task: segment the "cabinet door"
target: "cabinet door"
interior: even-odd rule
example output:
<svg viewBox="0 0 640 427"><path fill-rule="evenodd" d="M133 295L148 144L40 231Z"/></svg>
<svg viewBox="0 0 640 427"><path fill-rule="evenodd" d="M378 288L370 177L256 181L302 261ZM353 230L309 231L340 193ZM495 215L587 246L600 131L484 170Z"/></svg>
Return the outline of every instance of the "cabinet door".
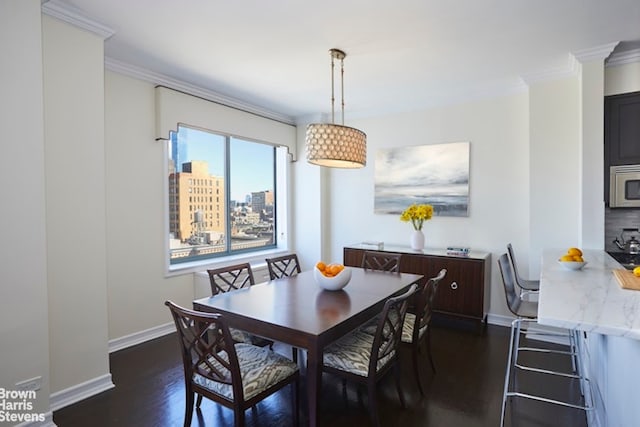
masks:
<svg viewBox="0 0 640 427"><path fill-rule="evenodd" d="M609 165L640 164L640 92L633 93L608 97L605 98L605 109L608 135L609 155Z"/></svg>
<svg viewBox="0 0 640 427"><path fill-rule="evenodd" d="M634 92L625 94L605 97L604 110L604 143L605 149L604 154L605 168L604 172L605 182L604 190L605 196L605 203L609 203L609 166L615 165L640 164L640 92Z"/></svg>
<svg viewBox="0 0 640 427"><path fill-rule="evenodd" d="M350 248L343 248L343 264L346 266L357 267L361 267L363 258L364 250L360 249Z"/></svg>
<svg viewBox="0 0 640 427"><path fill-rule="evenodd" d="M434 311L454 315L480 319L484 319L484 286L483 282L484 274L483 270L484 264L483 260L453 258L449 258L433 256L423 261L427 268L423 273L426 278L436 276L441 269L447 269L446 277L439 284L434 305Z"/></svg>

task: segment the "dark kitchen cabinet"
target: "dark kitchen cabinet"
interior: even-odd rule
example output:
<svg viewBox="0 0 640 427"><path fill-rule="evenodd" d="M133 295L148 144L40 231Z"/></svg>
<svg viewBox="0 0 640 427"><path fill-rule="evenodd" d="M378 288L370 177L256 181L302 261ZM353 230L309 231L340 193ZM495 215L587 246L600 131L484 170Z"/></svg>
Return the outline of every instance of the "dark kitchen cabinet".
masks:
<svg viewBox="0 0 640 427"><path fill-rule="evenodd" d="M490 261L491 255L488 253L472 251L469 257L446 256L446 250L426 250L418 252L399 246L388 246L383 251L394 253L401 253L400 270L403 272L421 274L427 279L436 275L443 268L447 269L447 274L439 286L434 307L434 317L452 318L459 320L475 321L479 324L486 321L486 316L488 311L490 282ZM343 252L343 261L345 265L360 267L365 249L356 246L352 247L344 247Z"/></svg>
<svg viewBox="0 0 640 427"><path fill-rule="evenodd" d="M609 96L605 97L604 106L604 142L605 184L604 189L605 203L609 202L609 167L615 165L640 164L640 92L633 92L624 94Z"/></svg>

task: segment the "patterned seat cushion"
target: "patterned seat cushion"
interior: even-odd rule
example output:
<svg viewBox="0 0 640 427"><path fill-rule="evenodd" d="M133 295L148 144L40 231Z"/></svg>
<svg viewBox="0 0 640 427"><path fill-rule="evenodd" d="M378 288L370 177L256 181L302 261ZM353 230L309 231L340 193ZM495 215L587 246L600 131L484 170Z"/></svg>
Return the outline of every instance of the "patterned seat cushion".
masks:
<svg viewBox="0 0 640 427"><path fill-rule="evenodd" d="M360 376L367 377L374 337L373 335L360 330L356 330L333 343L324 350L323 361L324 365L330 367L355 374ZM378 361L377 366L378 370L394 357L395 352L392 352L384 358Z"/></svg>
<svg viewBox="0 0 640 427"><path fill-rule="evenodd" d="M273 344L273 341L257 336L245 331L238 329L233 328L229 328L232 338L236 343L241 343L250 344L262 347Z"/></svg>
<svg viewBox="0 0 640 427"><path fill-rule="evenodd" d="M290 360L268 349L247 344L240 343L235 345L236 352L238 357L242 381L243 391L245 400L249 400L256 395L288 377L298 370L298 366ZM225 397L230 400L233 400L233 390L231 385L217 382L204 377L199 374L194 374L193 382L208 389L215 393ZM224 370L220 364L212 358L210 362L218 367L219 369Z"/></svg>
<svg viewBox="0 0 640 427"><path fill-rule="evenodd" d="M413 331L413 327L415 322L415 314L411 313L407 313L403 324L402 337L402 342L408 343L412 342ZM363 325L359 330L363 332L374 336L376 331L378 322L378 318L376 317ZM421 329L419 333L420 339L427 330L428 324Z"/></svg>
<svg viewBox="0 0 640 427"><path fill-rule="evenodd" d="M415 314L411 313L407 313L403 324L402 337L402 342L407 343L412 343L413 331L416 318ZM420 329L419 334L419 339L423 336L427 329L429 325L426 325Z"/></svg>

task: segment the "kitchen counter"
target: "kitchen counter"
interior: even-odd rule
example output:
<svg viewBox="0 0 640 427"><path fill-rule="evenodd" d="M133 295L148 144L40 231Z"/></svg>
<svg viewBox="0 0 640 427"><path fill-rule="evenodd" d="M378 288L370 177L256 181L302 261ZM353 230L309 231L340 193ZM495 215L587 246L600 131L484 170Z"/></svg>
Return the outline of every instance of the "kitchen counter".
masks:
<svg viewBox="0 0 640 427"><path fill-rule="evenodd" d="M585 250L583 256L587 264L582 270L574 271L565 268L556 261L565 251L561 249L555 250L545 250L542 257L538 320L540 324L635 339L640 341L640 291L623 289L619 285L611 270L624 268L605 251Z"/></svg>
<svg viewBox="0 0 640 427"><path fill-rule="evenodd" d="M538 318L539 324L580 330L578 345L583 373L590 381L583 384L583 391L593 399L595 410L587 412L587 423L589 427L623 427L637 425L640 418L640 407L637 403L637 397L640 393L640 369L636 368L640 355L640 291L621 288L611 270L624 268L605 251L585 250L583 256L588 263L582 270L575 271L567 270L556 261L565 251L560 250L545 250L542 258Z"/></svg>

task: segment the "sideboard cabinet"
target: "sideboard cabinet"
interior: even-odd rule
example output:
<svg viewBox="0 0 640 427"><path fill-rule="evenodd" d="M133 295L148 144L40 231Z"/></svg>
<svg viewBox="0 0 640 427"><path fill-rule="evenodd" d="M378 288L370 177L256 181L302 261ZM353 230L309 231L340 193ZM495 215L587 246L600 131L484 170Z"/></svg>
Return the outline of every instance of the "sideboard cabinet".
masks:
<svg viewBox="0 0 640 427"><path fill-rule="evenodd" d="M420 251L413 250L408 247L396 246L386 246L380 251L401 254L400 272L420 274L424 275L426 279L436 276L441 269L447 269L447 274L439 285L434 305L434 318L439 316L457 319L475 321L479 323L485 322L488 310L490 282L490 253L471 251L469 257L453 256L447 255L445 250L427 249ZM343 252L343 265L361 267L364 252L371 249L366 249L355 245L344 247Z"/></svg>

